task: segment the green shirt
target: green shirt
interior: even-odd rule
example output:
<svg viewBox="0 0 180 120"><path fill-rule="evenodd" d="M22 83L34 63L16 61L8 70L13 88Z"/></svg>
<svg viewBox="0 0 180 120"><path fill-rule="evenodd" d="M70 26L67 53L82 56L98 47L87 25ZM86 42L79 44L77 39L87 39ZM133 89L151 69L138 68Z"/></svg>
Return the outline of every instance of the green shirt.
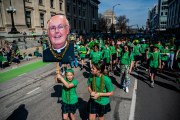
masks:
<svg viewBox="0 0 180 120"><path fill-rule="evenodd" d="M140 45L134 45L133 50L133 54L136 55L140 55Z"/></svg>
<svg viewBox="0 0 180 120"><path fill-rule="evenodd" d="M104 76L104 88L103 93L112 92L114 89L111 79L107 76ZM94 101L102 105L106 105L111 102L110 101L109 97L105 96L107 97L102 97L104 96L100 97L100 99L97 99ZM97 77L95 78L96 80L96 89L97 91L95 92L99 92L100 90L100 85L101 77ZM92 82L93 78L92 75L88 80L87 82L88 86L92 86Z"/></svg>
<svg viewBox="0 0 180 120"><path fill-rule="evenodd" d="M170 52L171 53L175 53L176 47L175 45L171 45L169 46Z"/></svg>
<svg viewBox="0 0 180 120"><path fill-rule="evenodd" d="M87 51L85 46L81 46L79 49L80 56L81 58L85 58Z"/></svg>
<svg viewBox="0 0 180 120"><path fill-rule="evenodd" d="M143 45L142 43L140 49L141 53L145 53L146 48L147 50L148 45L144 43Z"/></svg>
<svg viewBox="0 0 180 120"><path fill-rule="evenodd" d="M116 52L115 46L110 46L111 54L115 54Z"/></svg>
<svg viewBox="0 0 180 120"><path fill-rule="evenodd" d="M150 67L157 68L158 68L159 64L159 60L161 59L160 53L157 51L155 52L150 53L149 57L150 61Z"/></svg>
<svg viewBox="0 0 180 120"><path fill-rule="evenodd" d="M101 59L102 61L102 52L98 51L97 52L93 52L92 55L92 63L98 63Z"/></svg>
<svg viewBox="0 0 180 120"><path fill-rule="evenodd" d="M111 54L110 48L109 47L107 48L105 47L102 52L103 54L103 59L106 58L110 58Z"/></svg>
<svg viewBox="0 0 180 120"><path fill-rule="evenodd" d="M73 81L68 81L65 77L65 79L70 85L70 83L74 84L74 87L70 88L69 89L64 86L63 85L62 92L62 101L67 104L74 104L78 102L78 97L76 92L77 84L78 86L78 81L75 79L71 80Z"/></svg>
<svg viewBox="0 0 180 120"><path fill-rule="evenodd" d="M118 58L119 57L121 56L122 48L121 48L117 49Z"/></svg>
<svg viewBox="0 0 180 120"><path fill-rule="evenodd" d="M169 49L162 49L161 54L161 60L166 61L168 60L170 51Z"/></svg>
<svg viewBox="0 0 180 120"><path fill-rule="evenodd" d="M133 62L134 60L133 54L132 53L129 57L129 52L125 52L120 58L120 63L123 65L130 65L132 60Z"/></svg>

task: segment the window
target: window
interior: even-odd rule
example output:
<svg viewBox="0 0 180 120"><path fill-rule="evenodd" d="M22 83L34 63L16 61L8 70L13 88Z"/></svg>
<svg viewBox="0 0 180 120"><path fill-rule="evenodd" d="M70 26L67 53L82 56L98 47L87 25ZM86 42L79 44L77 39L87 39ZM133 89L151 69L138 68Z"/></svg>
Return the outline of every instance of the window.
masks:
<svg viewBox="0 0 180 120"><path fill-rule="evenodd" d="M81 16L81 9L79 7L79 16Z"/></svg>
<svg viewBox="0 0 180 120"><path fill-rule="evenodd" d="M42 13L40 13L40 20L41 28L44 28L44 14Z"/></svg>
<svg viewBox="0 0 180 120"><path fill-rule="evenodd" d="M85 17L85 10L83 10L82 13L83 15L81 16Z"/></svg>
<svg viewBox="0 0 180 120"><path fill-rule="evenodd" d="M167 13L169 12L165 12L165 15L169 14Z"/></svg>
<svg viewBox="0 0 180 120"><path fill-rule="evenodd" d="M76 3L76 0L73 0L73 3Z"/></svg>
<svg viewBox="0 0 180 120"><path fill-rule="evenodd" d="M31 12L30 11L26 11L25 14L26 20L26 24L28 28L31 28Z"/></svg>
<svg viewBox="0 0 180 120"><path fill-rule="evenodd" d="M54 0L50 0L50 7L53 8L54 8Z"/></svg>
<svg viewBox="0 0 180 120"><path fill-rule="evenodd" d="M39 0L39 5L43 5L43 0Z"/></svg>
<svg viewBox="0 0 180 120"><path fill-rule="evenodd" d="M95 18L95 16L94 11L95 13L94 6L93 9L93 18Z"/></svg>
<svg viewBox="0 0 180 120"><path fill-rule="evenodd" d="M70 8L68 4L67 7L67 13L70 13Z"/></svg>
<svg viewBox="0 0 180 120"><path fill-rule="evenodd" d="M76 19L74 19L74 29L76 29Z"/></svg>
<svg viewBox="0 0 180 120"><path fill-rule="evenodd" d="M73 7L74 14L76 14L76 9L77 8Z"/></svg>
<svg viewBox="0 0 180 120"><path fill-rule="evenodd" d="M86 25L84 20L83 25L85 30L86 29Z"/></svg>
<svg viewBox="0 0 180 120"><path fill-rule="evenodd" d="M161 17L163 14L163 12L161 12Z"/></svg>
<svg viewBox="0 0 180 120"><path fill-rule="evenodd" d="M62 10L62 3L60 1L59 6L61 12Z"/></svg>
<svg viewBox="0 0 180 120"><path fill-rule="evenodd" d="M81 29L81 20L79 20L79 29Z"/></svg>

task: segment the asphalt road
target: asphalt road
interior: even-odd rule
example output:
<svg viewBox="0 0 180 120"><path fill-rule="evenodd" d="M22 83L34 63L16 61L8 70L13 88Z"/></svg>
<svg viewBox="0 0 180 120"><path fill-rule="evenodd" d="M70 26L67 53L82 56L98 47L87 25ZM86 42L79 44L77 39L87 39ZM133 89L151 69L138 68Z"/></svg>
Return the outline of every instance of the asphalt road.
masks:
<svg viewBox="0 0 180 120"><path fill-rule="evenodd" d="M57 120L62 119L61 106L61 94L62 84L54 82L55 68L56 65L54 63L29 73L24 74L18 77L8 81L6 83L0 84L0 119L3 120L7 119L8 120ZM131 106L133 90L134 86L135 79L131 76L132 81L129 89L130 93L126 93L121 89L119 87L119 77L111 73L110 76L114 86L115 87L114 94L111 98L111 112L105 115L106 120L128 120L129 118ZM77 120L87 120L88 116L87 109L87 103L89 98L89 94L87 90L87 80L90 74L89 75L88 69L80 71L80 68L75 68L75 77L78 81L78 86L77 91L79 98L79 107L76 113Z"/></svg>
<svg viewBox="0 0 180 120"><path fill-rule="evenodd" d="M137 94L136 106L135 113L135 120L180 120L180 84L177 84L175 81L175 76L174 72L168 72L168 71L161 73L159 73L155 79L155 86L154 88L150 88L148 79L148 75L146 71L145 71L142 67L140 71L139 71L137 76L133 76L136 77L138 79Z"/></svg>

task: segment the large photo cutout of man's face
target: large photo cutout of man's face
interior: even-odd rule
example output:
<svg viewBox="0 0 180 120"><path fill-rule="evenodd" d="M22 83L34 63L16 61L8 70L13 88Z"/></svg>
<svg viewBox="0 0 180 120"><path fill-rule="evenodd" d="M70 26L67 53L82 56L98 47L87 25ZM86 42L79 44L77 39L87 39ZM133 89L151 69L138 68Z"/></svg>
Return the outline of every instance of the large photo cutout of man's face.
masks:
<svg viewBox="0 0 180 120"><path fill-rule="evenodd" d="M68 34L69 34L70 26L68 21L64 15L56 15L51 18L48 23L48 34L49 42L50 44L48 48L43 51L43 61L46 62L60 62L65 63L69 62L74 59L74 44L67 40Z"/></svg>

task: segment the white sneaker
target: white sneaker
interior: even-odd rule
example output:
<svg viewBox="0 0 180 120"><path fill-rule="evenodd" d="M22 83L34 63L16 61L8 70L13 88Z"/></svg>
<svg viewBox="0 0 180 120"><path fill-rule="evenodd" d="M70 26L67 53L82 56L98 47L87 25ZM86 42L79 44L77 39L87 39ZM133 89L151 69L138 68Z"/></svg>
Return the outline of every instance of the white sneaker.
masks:
<svg viewBox="0 0 180 120"><path fill-rule="evenodd" d="M129 91L128 87L125 87L125 92L128 93Z"/></svg>

